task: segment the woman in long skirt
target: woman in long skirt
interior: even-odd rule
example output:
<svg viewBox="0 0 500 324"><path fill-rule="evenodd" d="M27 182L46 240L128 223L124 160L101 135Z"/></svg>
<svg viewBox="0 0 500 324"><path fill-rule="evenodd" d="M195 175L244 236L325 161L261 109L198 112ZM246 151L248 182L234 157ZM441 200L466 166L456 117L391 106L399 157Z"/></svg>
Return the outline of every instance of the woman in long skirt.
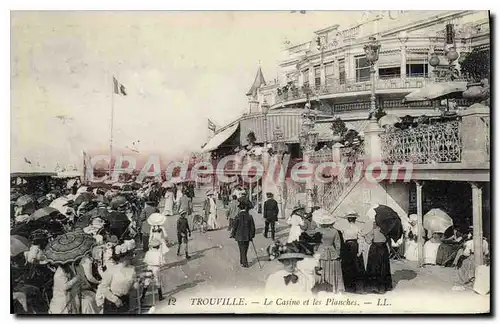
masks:
<svg viewBox="0 0 500 324"><path fill-rule="evenodd" d="M345 291L342 273L342 269L340 260L341 240L339 232L335 229L332 226L335 220L333 215L319 210L313 213L313 220L319 227L316 231L321 234L322 240L317 249L316 253L319 253L319 260L321 271L321 277L320 284L325 284L329 287L332 287L326 290L336 293L341 293Z"/></svg>
<svg viewBox="0 0 500 324"><path fill-rule="evenodd" d="M387 243L387 239L378 226L374 223L374 229L369 235L370 239L367 240L372 243L371 244L368 255L367 270L366 268L367 278L367 288L368 292L378 293L381 294L391 290L393 290L389 256L389 251Z"/></svg>
<svg viewBox="0 0 500 324"><path fill-rule="evenodd" d="M174 212L173 213L174 205L174 194L172 189L170 188L168 188L165 195L165 201L164 206L163 215L168 216L172 216Z"/></svg>
<svg viewBox="0 0 500 324"><path fill-rule="evenodd" d="M345 288L347 292L358 293L362 293L364 289L365 269L360 247L358 241L360 237L359 233L359 229L355 223L358 215L353 212L346 215L348 221L348 225L342 231L344 242L341 255L342 269Z"/></svg>

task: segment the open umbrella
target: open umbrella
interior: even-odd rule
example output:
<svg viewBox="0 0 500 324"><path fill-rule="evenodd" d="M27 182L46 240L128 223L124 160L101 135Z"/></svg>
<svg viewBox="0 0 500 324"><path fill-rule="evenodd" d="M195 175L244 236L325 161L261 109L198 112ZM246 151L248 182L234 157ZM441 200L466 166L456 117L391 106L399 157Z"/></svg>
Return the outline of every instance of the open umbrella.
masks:
<svg viewBox="0 0 500 324"><path fill-rule="evenodd" d="M432 209L423 216L423 227L428 230L430 236L431 235L436 232L444 233L450 226L453 226L453 221L447 213L442 210L438 208Z"/></svg>
<svg viewBox="0 0 500 324"><path fill-rule="evenodd" d="M371 219L375 221L381 232L388 237L393 239L394 241L398 241L402 235L403 231L401 219L397 213L391 208L385 205L376 205L368 211L366 216Z"/></svg>
<svg viewBox="0 0 500 324"><path fill-rule="evenodd" d="M10 240L10 245L11 257L15 257L21 253L29 250L31 244L29 240L27 238L17 235L11 235Z"/></svg>
<svg viewBox="0 0 500 324"><path fill-rule="evenodd" d="M404 98L404 102L411 102L433 100L454 98L455 97L460 97L463 92L467 89L467 82L449 81L451 82L446 82L432 83L426 86L414 91L409 94Z"/></svg>
<svg viewBox="0 0 500 324"><path fill-rule="evenodd" d="M60 198L57 198L50 203L49 207L55 208L55 209L59 210L60 213L65 214L68 208L67 204L69 200L68 199L63 197L58 197Z"/></svg>
<svg viewBox="0 0 500 324"><path fill-rule="evenodd" d="M76 231L74 232L70 232L59 236L49 243L45 249L45 254L49 263L60 264L72 263L82 258L89 253L90 253L95 244L95 241L91 235L86 234L81 231Z"/></svg>
<svg viewBox="0 0 500 324"><path fill-rule="evenodd" d="M398 117L398 116L391 114L387 114L379 119L378 124L379 122L380 127L393 126L396 124L401 122L401 118Z"/></svg>
<svg viewBox="0 0 500 324"><path fill-rule="evenodd" d="M75 205L79 205L84 202L88 202L92 201L93 197L93 194L89 192L83 192L79 194L78 194L74 202Z"/></svg>
<svg viewBox="0 0 500 324"><path fill-rule="evenodd" d="M60 214L60 211L58 209L51 207L46 207L36 210L31 216L31 220L38 220L42 218L53 216Z"/></svg>
<svg viewBox="0 0 500 324"><path fill-rule="evenodd" d="M16 205L20 207L25 206L31 203L34 203L35 200L34 199L31 195L24 195L20 197L19 197L16 202Z"/></svg>

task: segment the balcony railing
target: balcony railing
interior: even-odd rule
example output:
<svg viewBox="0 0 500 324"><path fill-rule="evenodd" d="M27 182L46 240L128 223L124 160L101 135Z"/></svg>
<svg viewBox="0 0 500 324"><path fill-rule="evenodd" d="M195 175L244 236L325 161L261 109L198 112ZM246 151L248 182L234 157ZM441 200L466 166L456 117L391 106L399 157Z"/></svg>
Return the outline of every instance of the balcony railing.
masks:
<svg viewBox="0 0 500 324"><path fill-rule="evenodd" d="M310 162L316 164L327 162L332 162L333 160L333 153L332 149L321 149L323 150L316 151L311 154L310 158Z"/></svg>
<svg viewBox="0 0 500 324"><path fill-rule="evenodd" d="M326 83L318 87L311 85L311 89L314 94L321 95L327 95L339 93L344 93L366 91L371 91L371 81L369 80L365 81L357 79L351 79L343 80L327 78ZM378 78L376 81L376 90L395 89L405 89L420 88L432 79L418 76L410 76L405 78L398 77L392 78ZM308 90L298 86L297 88L277 95L276 103L280 103L293 100L305 99Z"/></svg>
<svg viewBox="0 0 500 324"><path fill-rule="evenodd" d="M407 162L415 164L450 163L456 163L461 162L462 149L461 132L461 121L452 121L428 125L423 125L419 127L403 130L395 130L389 131L381 135L382 141L382 149L384 161L389 164Z"/></svg>

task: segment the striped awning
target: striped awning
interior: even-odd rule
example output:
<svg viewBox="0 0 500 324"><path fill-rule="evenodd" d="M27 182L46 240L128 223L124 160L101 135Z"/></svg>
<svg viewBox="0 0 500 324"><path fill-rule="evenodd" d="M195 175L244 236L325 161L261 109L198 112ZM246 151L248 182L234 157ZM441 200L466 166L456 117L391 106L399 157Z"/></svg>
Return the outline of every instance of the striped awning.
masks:
<svg viewBox="0 0 500 324"><path fill-rule="evenodd" d="M218 133L205 144L202 148L202 152L208 152L212 151L216 149L227 140L235 133L239 126L239 123L235 123L234 125L230 126L222 131Z"/></svg>
<svg viewBox="0 0 500 324"><path fill-rule="evenodd" d="M383 67L381 68L390 67L400 67L401 63L401 53L399 52L391 52L393 53L381 54L380 53L379 59L377 62L378 68Z"/></svg>

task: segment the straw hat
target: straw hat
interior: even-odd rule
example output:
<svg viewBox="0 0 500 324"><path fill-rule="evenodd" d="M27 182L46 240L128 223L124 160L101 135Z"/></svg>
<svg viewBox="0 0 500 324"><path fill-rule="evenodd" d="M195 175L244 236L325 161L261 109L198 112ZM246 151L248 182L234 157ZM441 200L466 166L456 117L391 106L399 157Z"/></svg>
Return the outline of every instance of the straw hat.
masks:
<svg viewBox="0 0 500 324"><path fill-rule="evenodd" d="M300 253L300 249L295 245L293 243L289 243L285 245L285 249L284 253L280 255L277 259L278 260L295 259L300 260L305 259L306 255L302 253Z"/></svg>
<svg viewBox="0 0 500 324"><path fill-rule="evenodd" d="M328 213L326 210L322 209L317 209L319 210L314 211L312 215L312 218L315 223L321 225L325 225L332 224L335 222L335 218L333 214Z"/></svg>
<svg viewBox="0 0 500 324"><path fill-rule="evenodd" d="M206 195L209 196L214 194L213 191L214 190L209 189L211 190L207 190Z"/></svg>
<svg viewBox="0 0 500 324"><path fill-rule="evenodd" d="M147 223L152 226L157 226L162 225L164 224L166 220L166 216L159 213L154 213L150 215L147 220Z"/></svg>
<svg viewBox="0 0 500 324"><path fill-rule="evenodd" d="M344 218L358 218L359 216L359 215L356 211L352 210L350 210L345 214Z"/></svg>

